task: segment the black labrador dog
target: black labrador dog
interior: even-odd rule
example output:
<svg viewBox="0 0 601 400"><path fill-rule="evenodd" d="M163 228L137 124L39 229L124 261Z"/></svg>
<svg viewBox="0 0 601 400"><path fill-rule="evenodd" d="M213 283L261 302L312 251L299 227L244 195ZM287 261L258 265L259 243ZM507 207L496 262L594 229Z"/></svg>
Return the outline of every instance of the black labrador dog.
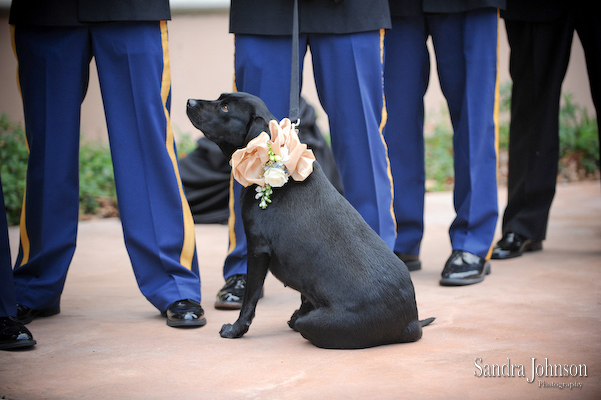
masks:
<svg viewBox="0 0 601 400"><path fill-rule="evenodd" d="M283 284L301 292L301 306L292 316L288 324L314 345L322 348L353 349L395 343L417 341L422 335L422 327L432 322L433 318L419 322L414 289L408 269L328 180L316 160L313 172L302 182L290 180L284 186L274 188L269 206L264 209L259 207L254 185L242 189L240 203L243 222L247 238L248 254L247 285L239 317L234 324L225 324L219 333L225 338L239 338L247 332L252 321L268 269ZM244 147L262 132L269 132L268 122L275 119L261 99L246 93L226 93L214 101L189 99L187 105L187 114L193 125L218 146L229 160L236 150Z"/></svg>

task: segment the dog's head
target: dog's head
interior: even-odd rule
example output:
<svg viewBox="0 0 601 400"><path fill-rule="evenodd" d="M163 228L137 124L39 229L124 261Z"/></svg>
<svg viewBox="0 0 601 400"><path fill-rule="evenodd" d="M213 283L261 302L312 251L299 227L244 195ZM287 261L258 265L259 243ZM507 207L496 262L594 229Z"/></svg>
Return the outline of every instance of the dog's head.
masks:
<svg viewBox="0 0 601 400"><path fill-rule="evenodd" d="M268 131L269 120L276 119L269 111L264 102L259 98L250 94L241 92L223 94L216 100L201 100L189 99L187 103L187 115L194 126L201 131L210 140L217 144L228 160L236 149L244 148L249 141L256 137L263 131Z"/></svg>

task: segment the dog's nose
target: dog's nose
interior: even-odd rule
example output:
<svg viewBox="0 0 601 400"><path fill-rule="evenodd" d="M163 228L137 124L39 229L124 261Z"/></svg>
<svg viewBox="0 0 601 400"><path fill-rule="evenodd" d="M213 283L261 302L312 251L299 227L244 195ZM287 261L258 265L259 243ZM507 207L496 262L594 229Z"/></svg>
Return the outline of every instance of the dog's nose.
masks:
<svg viewBox="0 0 601 400"><path fill-rule="evenodd" d="M195 107L198 103L197 101L193 99L189 99L187 103L187 106L190 107Z"/></svg>

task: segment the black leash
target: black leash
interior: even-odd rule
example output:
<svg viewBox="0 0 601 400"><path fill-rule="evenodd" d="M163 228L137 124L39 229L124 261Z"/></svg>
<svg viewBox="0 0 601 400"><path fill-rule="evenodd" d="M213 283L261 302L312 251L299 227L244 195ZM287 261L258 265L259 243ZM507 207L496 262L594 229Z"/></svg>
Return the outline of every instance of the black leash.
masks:
<svg viewBox="0 0 601 400"><path fill-rule="evenodd" d="M299 27L298 4L298 0L294 0L293 19L292 42L292 52L291 75L290 100L289 118L292 122L294 124L298 126L300 123L299 109L300 95L299 58Z"/></svg>

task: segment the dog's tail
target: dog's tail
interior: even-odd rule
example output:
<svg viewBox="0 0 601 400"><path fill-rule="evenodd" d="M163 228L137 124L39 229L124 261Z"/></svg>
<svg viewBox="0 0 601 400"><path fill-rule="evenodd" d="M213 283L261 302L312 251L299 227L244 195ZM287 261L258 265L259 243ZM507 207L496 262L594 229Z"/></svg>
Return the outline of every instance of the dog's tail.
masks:
<svg viewBox="0 0 601 400"><path fill-rule="evenodd" d="M422 320L419 321L422 328L432 323L435 319L436 318L433 317L429 318Z"/></svg>

